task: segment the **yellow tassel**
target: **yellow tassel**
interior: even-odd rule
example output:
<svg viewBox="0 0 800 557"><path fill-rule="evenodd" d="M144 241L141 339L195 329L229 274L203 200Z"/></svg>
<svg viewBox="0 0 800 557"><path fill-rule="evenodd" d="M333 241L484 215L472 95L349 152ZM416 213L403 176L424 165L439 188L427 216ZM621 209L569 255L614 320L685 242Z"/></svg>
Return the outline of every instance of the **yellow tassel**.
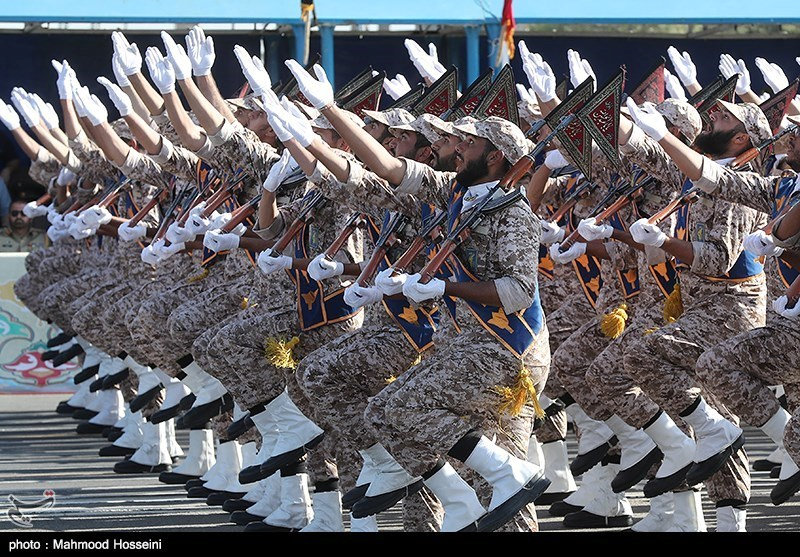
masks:
<svg viewBox="0 0 800 557"><path fill-rule="evenodd" d="M204 279L209 275L209 270L205 268L202 272L197 275L191 276L187 278L187 283L194 283L200 281Z"/></svg>
<svg viewBox="0 0 800 557"><path fill-rule="evenodd" d="M534 409L534 413L536 417L543 418L545 413L538 401L538 397L528 369L523 366L518 375L516 383L513 387L498 386L493 386L493 391L500 396L503 400L499 408L501 412L506 413L512 416L516 416L520 414L527 401L530 399Z"/></svg>
<svg viewBox="0 0 800 557"><path fill-rule="evenodd" d="M271 337L266 339L265 344L265 356L270 363L277 367L281 368L296 369L297 363L293 354L293 349L299 342L299 338L295 336L288 341Z"/></svg>
<svg viewBox="0 0 800 557"><path fill-rule="evenodd" d="M643 336L645 336L653 333L659 330L659 327L653 327L648 329L643 332Z"/></svg>
<svg viewBox="0 0 800 557"><path fill-rule="evenodd" d="M683 314L684 309L681 296L680 287L677 283L673 290L666 300L663 311L663 317L666 324L674 322Z"/></svg>
<svg viewBox="0 0 800 557"><path fill-rule="evenodd" d="M248 308L249 301L248 297L243 297L240 306L242 310L244 310Z"/></svg>
<svg viewBox="0 0 800 557"><path fill-rule="evenodd" d="M387 385L393 383L395 380L396 382L397 377L393 375L392 375L384 380Z"/></svg>
<svg viewBox="0 0 800 557"><path fill-rule="evenodd" d="M612 339L616 339L624 332L628 316L627 311L627 304L623 303L619 307L604 315L601 319L600 327L603 334L607 337Z"/></svg>
<svg viewBox="0 0 800 557"><path fill-rule="evenodd" d="M417 364L421 363L421 354L418 353L416 358L414 361L411 365L412 366L419 365Z"/></svg>

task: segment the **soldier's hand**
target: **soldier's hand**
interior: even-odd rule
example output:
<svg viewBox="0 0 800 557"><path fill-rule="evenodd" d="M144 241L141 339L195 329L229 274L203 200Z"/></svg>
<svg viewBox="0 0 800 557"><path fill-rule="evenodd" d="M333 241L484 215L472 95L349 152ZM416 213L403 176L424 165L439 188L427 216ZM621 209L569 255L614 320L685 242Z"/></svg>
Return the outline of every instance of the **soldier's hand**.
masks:
<svg viewBox="0 0 800 557"><path fill-rule="evenodd" d="M319 64L315 64L313 69L317 78L312 77L301 65L294 60L291 59L284 62L293 74L302 93L315 108L322 109L333 104L334 98L333 89L324 70Z"/></svg>
<svg viewBox="0 0 800 557"><path fill-rule="evenodd" d="M240 238L238 235L231 233L224 233L219 230L210 230L204 235L203 245L207 248L216 253L222 251L227 251L235 249L239 247Z"/></svg>
<svg viewBox="0 0 800 557"><path fill-rule="evenodd" d="M312 279L319 281L341 275L344 271L344 264L341 262L333 260L329 260L324 253L316 256L309 264L307 268L307 272Z"/></svg>
<svg viewBox="0 0 800 557"><path fill-rule="evenodd" d="M380 302L383 298L383 295L379 289L374 286L370 287L362 287L356 282L346 288L343 297L345 303L349 306L355 309L374 303Z"/></svg>
<svg viewBox="0 0 800 557"><path fill-rule="evenodd" d="M550 255L554 262L561 264L565 264L570 262L585 254L586 250L586 243L582 242L575 242L570 248L562 252L560 243L554 243L549 249Z"/></svg>
<svg viewBox="0 0 800 557"><path fill-rule="evenodd" d="M429 282L424 284L420 283L421 276L418 272L409 276L403 287L403 294L410 300L416 304L432 299L443 296L445 291L445 283L442 279L432 278Z"/></svg>
<svg viewBox="0 0 800 557"><path fill-rule="evenodd" d="M697 79L697 69L689 54L685 50L682 54L673 46L668 47L668 55L673 64L674 69L684 86L688 88L695 85L699 85Z"/></svg>
<svg viewBox="0 0 800 557"><path fill-rule="evenodd" d="M98 205L94 205L81 212L80 220L88 226L98 226L102 224L108 224L112 219L112 215L105 207L101 207Z"/></svg>
<svg viewBox="0 0 800 557"><path fill-rule="evenodd" d="M781 255L785 249L775 245L773 236L767 234L762 230L758 230L745 237L743 244L744 249L758 256L771 257L776 257Z"/></svg>
<svg viewBox="0 0 800 557"><path fill-rule="evenodd" d="M105 77L102 76L97 78L98 83L99 83L105 87L112 102L122 117L128 116L133 110L131 101L128 95L117 85L113 83Z"/></svg>
<svg viewBox="0 0 800 557"><path fill-rule="evenodd" d="M396 74L396 78L392 79L384 78L383 88L392 98L393 100L397 100L410 91L411 88L406 79L402 74Z"/></svg>
<svg viewBox="0 0 800 557"><path fill-rule="evenodd" d="M558 149L554 149L547 152L544 162L545 166L551 170L556 170L565 167L569 165L569 163Z"/></svg>
<svg viewBox="0 0 800 557"><path fill-rule="evenodd" d="M648 136L657 141L659 141L667 135L668 131L664 118L655 108L652 104L646 104L641 108L636 105L632 98L628 97L626 104L634 123L645 132Z"/></svg>
<svg viewBox="0 0 800 557"><path fill-rule="evenodd" d="M667 235L656 225L649 223L647 218L643 218L636 221L630 228L630 232L635 242L653 247L660 248L667 239Z"/></svg>
<svg viewBox="0 0 800 557"><path fill-rule="evenodd" d="M600 240L606 239L612 236L614 229L611 225L605 224L597 225L594 217L582 219L578 227L579 234L587 241Z"/></svg>
<svg viewBox="0 0 800 557"><path fill-rule="evenodd" d="M773 303L773 308L776 312L784 317L791 319L797 319L800 315L800 302L796 302L792 308L786 308L789 302L787 296L783 295L775 300Z"/></svg>
<svg viewBox="0 0 800 557"><path fill-rule="evenodd" d="M161 31L161 37L164 43L168 59L174 70L176 79L181 80L190 79L192 74L192 64L183 46L176 43L172 37L165 31Z"/></svg>
<svg viewBox="0 0 800 557"><path fill-rule="evenodd" d="M268 275L284 269L291 269L293 258L283 255L272 256L272 249L267 249L258 256L257 263L262 273Z"/></svg>
<svg viewBox="0 0 800 557"><path fill-rule="evenodd" d="M750 91L751 80L749 71L744 63L743 59L735 60L731 55L723 53L720 57L719 70L727 80L735 74L739 74L736 85L736 94L740 96Z"/></svg>
<svg viewBox="0 0 800 557"><path fill-rule="evenodd" d="M666 68L664 68L665 86L671 98L683 101L687 101L687 97L678 77L673 74Z"/></svg>
<svg viewBox="0 0 800 557"><path fill-rule="evenodd" d="M141 72L142 58L136 43L129 43L125 36L119 31L112 32L112 42L114 47L114 51L118 59L124 74L128 76Z"/></svg>
<svg viewBox="0 0 800 557"><path fill-rule="evenodd" d="M570 73L570 80L574 88L576 88L588 79L592 77L593 83L592 90L596 90L597 86L597 79L590 64L586 59L582 59L577 51L570 49L567 54Z"/></svg>
<svg viewBox="0 0 800 557"><path fill-rule="evenodd" d="M773 93L777 93L782 90L788 87L789 83L788 79L780 66L774 63L770 63L765 59L758 56L755 60L756 65L761 72L765 82L772 89Z"/></svg>
<svg viewBox="0 0 800 557"><path fill-rule="evenodd" d="M565 229L557 224L557 223L541 219L542 232L541 234L540 243L546 245L550 245L554 243L563 241L565 234Z"/></svg>
<svg viewBox="0 0 800 557"><path fill-rule="evenodd" d="M271 79L260 58L250 55L245 48L239 45L234 45L234 53L240 65L241 69L255 95L261 96L271 89Z"/></svg>
<svg viewBox="0 0 800 557"><path fill-rule="evenodd" d="M9 131L12 131L20 127L20 121L19 116L15 110L10 106L0 99L0 119Z"/></svg>
<svg viewBox="0 0 800 557"><path fill-rule="evenodd" d="M167 239L172 243L178 243L190 241L194 239L196 235L185 227L181 227L178 222L172 222L169 226L165 235Z"/></svg>
<svg viewBox="0 0 800 557"><path fill-rule="evenodd" d="M172 66L156 47L149 47L146 52L145 57L152 80L162 95L174 92L176 79L175 72Z"/></svg>
<svg viewBox="0 0 800 557"><path fill-rule="evenodd" d="M201 76L208 75L210 72L215 60L215 52L213 38L206 36L202 28L195 25L185 37L188 53L195 76Z"/></svg>
<svg viewBox="0 0 800 557"><path fill-rule="evenodd" d="M162 239L147 246L142 250L141 255L142 262L152 265L156 265L160 262L161 258L159 247L164 244L164 240Z"/></svg>
<svg viewBox="0 0 800 557"><path fill-rule="evenodd" d="M394 269L388 268L378 273L375 278L375 285L383 295L390 296L402 293L404 285L409 275L405 273L396 273Z"/></svg>
<svg viewBox="0 0 800 557"><path fill-rule="evenodd" d="M434 82L446 72L446 68L438 61L438 53L434 44L429 42L429 51L425 52L420 45L411 39L406 39L404 43L408 51L409 55L411 61L422 77L432 82Z"/></svg>
<svg viewBox="0 0 800 557"><path fill-rule="evenodd" d="M146 227L143 223L139 223L131 228L129 221L119 226L117 230L117 234L120 240L127 242L131 242L145 236L146 232Z"/></svg>

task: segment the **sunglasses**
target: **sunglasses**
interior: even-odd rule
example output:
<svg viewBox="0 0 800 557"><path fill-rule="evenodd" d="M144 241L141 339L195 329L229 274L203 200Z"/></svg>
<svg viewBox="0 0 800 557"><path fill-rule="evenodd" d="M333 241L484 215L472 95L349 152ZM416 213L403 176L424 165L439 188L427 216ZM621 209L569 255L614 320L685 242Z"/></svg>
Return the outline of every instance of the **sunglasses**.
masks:
<svg viewBox="0 0 800 557"><path fill-rule="evenodd" d="M14 217L21 216L25 216L23 211L21 210L11 210L10 212L10 216Z"/></svg>

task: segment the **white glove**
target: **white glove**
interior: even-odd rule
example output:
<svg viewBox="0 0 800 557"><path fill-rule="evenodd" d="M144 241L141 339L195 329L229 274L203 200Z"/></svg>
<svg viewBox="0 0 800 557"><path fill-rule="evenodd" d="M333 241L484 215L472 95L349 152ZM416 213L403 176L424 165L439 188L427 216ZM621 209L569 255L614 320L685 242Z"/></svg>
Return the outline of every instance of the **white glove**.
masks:
<svg viewBox="0 0 800 557"><path fill-rule="evenodd" d="M422 77L434 82L446 72L446 68L439 62L437 50L433 43L429 43L429 52L427 53L414 41L410 39L406 39L404 43L408 51L411 61Z"/></svg>
<svg viewBox="0 0 800 557"><path fill-rule="evenodd" d="M569 165L569 163L558 149L555 149L547 152L544 163L546 167L552 170L556 170L565 167Z"/></svg>
<svg viewBox="0 0 800 557"><path fill-rule="evenodd" d="M232 250L238 248L240 239L238 235L231 233L223 233L219 230L208 230L204 236L203 245L212 251L216 252Z"/></svg>
<svg viewBox="0 0 800 557"><path fill-rule="evenodd" d="M63 219L62 215L59 214L56 210L53 202L48 208L47 219L50 224L54 225Z"/></svg>
<svg viewBox="0 0 800 557"><path fill-rule="evenodd" d="M215 210L215 214L212 216L210 229L220 229L227 225L232 218L232 212L217 213Z"/></svg>
<svg viewBox="0 0 800 557"><path fill-rule="evenodd" d="M176 79L183 80L191 78L192 74L192 64L183 46L176 43L172 37L165 31L161 31L161 37L165 46L167 57L174 70Z"/></svg>
<svg viewBox="0 0 800 557"><path fill-rule="evenodd" d="M268 275L284 269L290 269L293 262L293 258L283 255L271 256L272 250L268 249L259 254L257 261L259 268L263 274Z"/></svg>
<svg viewBox="0 0 800 557"><path fill-rule="evenodd" d="M159 245L163 245L164 242L163 239L152 244L147 246L142 250L141 254L141 258L143 262L151 265L157 265L161 260Z"/></svg>
<svg viewBox="0 0 800 557"><path fill-rule="evenodd" d="M657 248L661 247L668 237L657 225L650 224L647 218L643 218L636 221L630 228L630 232L635 242L645 245L652 246Z"/></svg>
<svg viewBox="0 0 800 557"><path fill-rule="evenodd" d="M48 130L52 130L59 126L59 118L52 105L44 102L39 95L35 93L28 95L28 100L32 102L39 114L41 121L44 123Z"/></svg>
<svg viewBox="0 0 800 557"><path fill-rule="evenodd" d="M93 205L82 212L80 216L80 221L84 223L88 226L98 226L102 224L108 224L112 219L112 215L105 207L101 207L98 205Z"/></svg>
<svg viewBox="0 0 800 557"><path fill-rule="evenodd" d="M606 224L597 225L594 217L582 219L578 227L578 232L585 240L589 241L606 239L611 237L614 230L613 226Z"/></svg>
<svg viewBox="0 0 800 557"><path fill-rule="evenodd" d="M119 31L112 32L112 42L114 47L114 51L116 55L124 75L128 76L141 72L142 58L136 43L129 43L125 36Z"/></svg>
<svg viewBox="0 0 800 557"><path fill-rule="evenodd" d="M197 76L204 76L210 73L215 60L215 52L213 38L205 36L203 29L195 25L185 37L187 49L194 75Z"/></svg>
<svg viewBox="0 0 800 557"><path fill-rule="evenodd" d="M327 259L324 253L316 256L309 264L307 268L307 272L312 279L319 281L341 275L344 271L344 264L341 262Z"/></svg>
<svg viewBox="0 0 800 557"><path fill-rule="evenodd" d="M569 49L567 55L570 73L570 80L574 88L576 88L587 79L591 77L593 80L593 91L596 90L598 84L597 79L590 65L586 59L582 59L577 51Z"/></svg>
<svg viewBox="0 0 800 557"><path fill-rule="evenodd" d="M210 219L204 218L199 214L192 214L187 220L184 227L186 231L194 236L205 233L211 226L212 220Z"/></svg>
<svg viewBox="0 0 800 557"><path fill-rule="evenodd" d="M39 124L40 118L38 111L31 100L27 96L27 92L23 89L18 87L12 88L11 100L18 112L21 113L26 122L29 127L33 127Z"/></svg>
<svg viewBox="0 0 800 557"><path fill-rule="evenodd" d="M791 319L796 319L800 314L800 302L795 303L794 308L787 309L788 298L785 294L773 301L773 308L776 312L784 317Z"/></svg>
<svg viewBox="0 0 800 557"><path fill-rule="evenodd" d="M208 203L204 200L199 203L193 207L189 210L190 215L200 215L205 209Z"/></svg>
<svg viewBox="0 0 800 557"><path fill-rule="evenodd" d="M128 95L117 85L113 83L105 77L102 76L97 78L98 83L99 83L105 87L112 102L122 117L128 116L133 110L131 101Z"/></svg>
<svg viewBox="0 0 800 557"><path fill-rule="evenodd" d="M165 235L166 239L172 243L184 243L192 240L197 236L185 227L181 227L177 221L170 224Z"/></svg>
<svg viewBox="0 0 800 557"><path fill-rule="evenodd" d="M368 287L362 287L356 282L346 288L344 292L343 299L346 304L352 308L356 309L367 305L379 302L383 299L383 295L379 289L374 286Z"/></svg>
<svg viewBox="0 0 800 557"><path fill-rule="evenodd" d="M77 86L73 90L73 100L72 98L73 105L79 117L86 118L88 113L84 105L83 98L85 96L80 93L85 89L85 87Z"/></svg>
<svg viewBox="0 0 800 557"><path fill-rule="evenodd" d="M87 238L95 234L97 230L97 226L86 226L80 220L69 227L69 234L73 239L79 240Z"/></svg>
<svg viewBox="0 0 800 557"><path fill-rule="evenodd" d="M664 118L651 103L645 103L641 109L636 105L632 98L628 97L626 103L635 124L654 140L659 141L665 137L668 132Z"/></svg>
<svg viewBox="0 0 800 557"><path fill-rule="evenodd" d="M774 238L770 235L766 234L763 230L758 230L745 237L743 244L744 249L758 256L771 257L778 257L784 252L784 248L776 246L774 242Z"/></svg>
<svg viewBox="0 0 800 557"><path fill-rule="evenodd" d="M556 98L556 79L553 71L547 62L542 59L541 55L535 53L530 55L528 59L529 63L524 66L529 82L535 93L541 102L547 102Z"/></svg>
<svg viewBox="0 0 800 557"><path fill-rule="evenodd" d="M404 285L408 277L408 273L401 273L395 274L395 270L391 268L387 268L376 275L374 283L381 293L386 296L391 296L402 293Z"/></svg>
<svg viewBox="0 0 800 557"><path fill-rule="evenodd" d="M95 127L105 122L107 122L108 114L107 110L100 100L93 94L90 95L87 87L82 87L80 90L76 91L76 96L78 97L86 112L86 116Z"/></svg>
<svg viewBox="0 0 800 557"><path fill-rule="evenodd" d="M62 167L59 172L56 182L58 186L64 187L75 183L76 179L75 173L71 171L68 167Z"/></svg>
<svg viewBox="0 0 800 557"><path fill-rule="evenodd" d="M761 72L765 82L772 89L773 93L777 93L782 90L788 87L789 83L788 79L781 67L774 63L770 63L763 58L757 57L755 60L756 65Z"/></svg>
<svg viewBox="0 0 800 557"><path fill-rule="evenodd" d="M674 46L670 46L667 52L676 73L685 87L699 85L697 78L697 69L689 54L685 51L681 54Z"/></svg>
<svg viewBox="0 0 800 557"><path fill-rule="evenodd" d="M72 100L72 92L76 83L75 73L71 68L66 60L60 62L54 59L50 62L58 74L57 82L57 86L59 93L59 98L63 100Z"/></svg>
<svg viewBox="0 0 800 557"><path fill-rule="evenodd" d="M11 106L0 100L0 119L9 131L12 131L20 127L20 123L19 116L15 110Z"/></svg>
<svg viewBox="0 0 800 557"><path fill-rule="evenodd" d="M721 74L727 79L738 73L739 75L736 85L736 94L740 96L745 94L750 90L751 82L749 71L742 59L735 61L731 55L723 53L720 57L719 69Z"/></svg>
<svg viewBox="0 0 800 557"><path fill-rule="evenodd" d="M549 253L554 262L561 264L566 264L585 254L586 250L587 244L583 242L575 242L570 248L563 252L560 251L560 243L554 243L549 249Z"/></svg>
<svg viewBox="0 0 800 557"><path fill-rule="evenodd" d="M532 88L528 89L524 85L520 84L515 84L521 101L527 105L538 106L538 100L536 99L535 92Z"/></svg>
<svg viewBox="0 0 800 557"><path fill-rule="evenodd" d="M146 235L146 227L143 223L139 223L131 228L130 222L125 222L118 227L117 234L120 240L127 242L132 242Z"/></svg>
<svg viewBox="0 0 800 557"><path fill-rule="evenodd" d="M159 249L160 260L164 260L185 249L185 243L181 242L179 243L171 243L169 246L161 245Z"/></svg>
<svg viewBox="0 0 800 557"><path fill-rule="evenodd" d="M29 218L34 218L35 214L39 207L36 201L31 201L24 206L22 211L25 216Z"/></svg>
<svg viewBox="0 0 800 557"><path fill-rule="evenodd" d="M48 228L46 233L48 237L52 242L57 243L68 235L68 229L66 230L62 228L54 226Z"/></svg>
<svg viewBox="0 0 800 557"><path fill-rule="evenodd" d="M319 64L315 64L313 68L317 79L315 79L298 63L295 60L289 59L285 63L294 76L302 93L315 108L322 109L330 105L334 102L334 95L332 87L327 78L325 71Z"/></svg>
<svg viewBox="0 0 800 557"><path fill-rule="evenodd" d="M671 98L683 101L687 101L687 96L678 78L666 68L664 69L665 86Z"/></svg>
<svg viewBox="0 0 800 557"><path fill-rule="evenodd" d="M255 95L261 96L266 92L271 90L271 79L260 58L256 56L250 56L246 49L239 45L234 45L234 53L239 62L241 69Z"/></svg>
<svg viewBox="0 0 800 557"><path fill-rule="evenodd" d="M64 227L68 227L72 225L76 221L78 217L74 211L62 216L61 222Z"/></svg>
<svg viewBox="0 0 800 557"><path fill-rule="evenodd" d="M565 229L556 223L542 219L541 222L542 229L540 242L545 245L550 245L558 242L559 243L565 238Z"/></svg>
<svg viewBox="0 0 800 557"><path fill-rule="evenodd" d="M392 97L393 101L400 98L411 90L411 88L406 79L403 75L398 73L394 79L384 78L383 87L387 94Z"/></svg>
<svg viewBox="0 0 800 557"><path fill-rule="evenodd" d="M120 62L119 57L115 52L112 56L112 68L117 84L121 87L131 87L130 81L127 75L125 75L124 70Z"/></svg>
<svg viewBox="0 0 800 557"><path fill-rule="evenodd" d="M288 130L287 123L290 117L285 108L272 90L267 90L261 95L262 101L262 105L267 115L269 123L279 140L284 142L294 138L293 134Z"/></svg>
<svg viewBox="0 0 800 557"><path fill-rule="evenodd" d="M175 91L175 81L176 79L175 72L172 66L156 47L149 47L146 52L145 59L153 82L159 90L162 95Z"/></svg>
<svg viewBox="0 0 800 557"><path fill-rule="evenodd" d="M427 300L443 296L445 291L445 283L442 279L432 278L427 284L420 284L421 275L417 273L408 277L403 286L403 295L416 304L419 304Z"/></svg>

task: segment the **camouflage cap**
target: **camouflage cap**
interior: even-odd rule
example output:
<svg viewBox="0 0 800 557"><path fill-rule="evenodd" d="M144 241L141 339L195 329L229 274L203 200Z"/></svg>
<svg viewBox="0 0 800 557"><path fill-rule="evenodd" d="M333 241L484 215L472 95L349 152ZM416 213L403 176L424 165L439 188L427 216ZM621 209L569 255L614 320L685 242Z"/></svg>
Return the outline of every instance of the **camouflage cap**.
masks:
<svg viewBox="0 0 800 557"><path fill-rule="evenodd" d="M236 108L240 108L250 110L263 110L263 106L259 97L255 93L251 93L242 98L233 98L225 99L228 104Z"/></svg>
<svg viewBox="0 0 800 557"><path fill-rule="evenodd" d="M656 110L669 121L672 125L676 126L684 137L692 144L702 129L702 120L697 110L692 105L685 101L681 101L673 98L669 98L656 105Z"/></svg>
<svg viewBox="0 0 800 557"><path fill-rule="evenodd" d="M441 135L443 133L463 137L463 133L455 128L459 125L473 123L477 121L477 119L471 116L464 116L453 122L445 121L433 116L430 122L435 131Z"/></svg>
<svg viewBox="0 0 800 557"><path fill-rule="evenodd" d="M491 116L483 120L454 126L457 131L487 139L513 164L523 157L528 151L528 143L522 131L510 121L496 116Z"/></svg>
<svg viewBox="0 0 800 557"><path fill-rule="evenodd" d="M334 129L334 127L323 114L319 114L316 118L311 121L311 126L320 129ZM346 117L352 122L356 124L360 127L364 127L365 122L354 113L346 110L342 110Z"/></svg>
<svg viewBox="0 0 800 557"><path fill-rule="evenodd" d="M726 109L738 120L743 123L753 145L757 146L772 137L771 127L763 111L755 103L747 103L735 104L722 100L718 100L717 103Z"/></svg>
<svg viewBox="0 0 800 557"><path fill-rule="evenodd" d="M428 141L432 144L441 138L441 136L433 126L434 120L442 121L437 117L430 114L422 114L421 116L409 123L391 127L390 129L394 135L394 130L408 130L423 134Z"/></svg>
<svg viewBox="0 0 800 557"><path fill-rule="evenodd" d="M111 127L114 131L121 139L126 140L136 140L130 129L128 125L123 118L120 118L115 120L111 123Z"/></svg>
<svg viewBox="0 0 800 557"><path fill-rule="evenodd" d="M415 117L408 110L401 108L391 108L383 111L363 110L364 115L389 127L394 127L414 121Z"/></svg>

